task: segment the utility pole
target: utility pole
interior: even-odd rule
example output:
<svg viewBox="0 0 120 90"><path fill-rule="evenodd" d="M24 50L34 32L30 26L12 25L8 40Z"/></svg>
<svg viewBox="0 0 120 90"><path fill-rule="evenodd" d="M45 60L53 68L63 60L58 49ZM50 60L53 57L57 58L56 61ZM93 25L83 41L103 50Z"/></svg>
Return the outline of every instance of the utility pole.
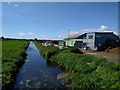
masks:
<svg viewBox="0 0 120 90"><path fill-rule="evenodd" d="M70 30L68 30L68 39L70 35Z"/></svg>

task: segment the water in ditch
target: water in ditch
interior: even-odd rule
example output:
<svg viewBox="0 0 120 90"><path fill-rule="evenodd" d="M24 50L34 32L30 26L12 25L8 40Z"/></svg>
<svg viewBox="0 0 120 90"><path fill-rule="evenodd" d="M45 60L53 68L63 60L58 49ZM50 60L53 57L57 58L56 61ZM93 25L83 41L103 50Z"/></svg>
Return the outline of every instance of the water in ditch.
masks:
<svg viewBox="0 0 120 90"><path fill-rule="evenodd" d="M38 49L34 44L35 43L30 42L30 43L27 50L26 51L27 55L27 59L24 64L19 73L17 76L16 81L16 85L15 83L14 88L65 88L65 87L61 82L61 81L57 79L57 75L64 73L65 72L58 67L52 63L44 59L41 55Z"/></svg>

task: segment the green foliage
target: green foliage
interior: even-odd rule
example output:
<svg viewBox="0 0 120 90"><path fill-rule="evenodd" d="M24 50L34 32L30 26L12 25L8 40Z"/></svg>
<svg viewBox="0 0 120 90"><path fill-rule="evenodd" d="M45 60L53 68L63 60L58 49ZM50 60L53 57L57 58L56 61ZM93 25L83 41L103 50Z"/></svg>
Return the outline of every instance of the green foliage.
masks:
<svg viewBox="0 0 120 90"><path fill-rule="evenodd" d="M37 42L34 42L37 47L38 47L41 52L41 55L47 59L50 59L52 55L53 55L59 51L59 48L52 46L44 46Z"/></svg>
<svg viewBox="0 0 120 90"><path fill-rule="evenodd" d="M77 48L75 47L71 47L66 50L72 53L75 53L82 54L84 53Z"/></svg>
<svg viewBox="0 0 120 90"><path fill-rule="evenodd" d="M66 70L73 72L73 74L66 78L65 77L65 81L68 83L69 81L70 87L75 88L117 88L119 87L120 89L120 86L118 86L118 74L120 69L120 65L119 64L115 64L111 62L109 62L103 58L97 58L93 56L87 54L83 54L75 53L71 52L71 48L69 49L65 49L59 52L51 57L51 60L58 63L58 64L63 66L67 69Z"/></svg>
<svg viewBox="0 0 120 90"><path fill-rule="evenodd" d="M11 40L10 40L3 40L2 43L2 88L5 90L10 89L12 87L15 80L15 78L19 70L20 66L24 63L24 59L26 56L26 50L29 43L28 41Z"/></svg>
<svg viewBox="0 0 120 90"><path fill-rule="evenodd" d="M120 64L115 64L111 62L109 62L103 58L97 58L93 56L87 54L83 54L78 48L70 48L59 50L58 48L54 47L45 47L42 45L36 42L34 42L39 49L40 49L42 56L47 57L45 58L49 59L54 62L58 63L60 66L65 67L66 70L71 72L72 74L67 77L64 79L69 86L73 88L87 88L85 89L94 88L120 88L119 84L117 83L119 82L118 79L120 67Z"/></svg>

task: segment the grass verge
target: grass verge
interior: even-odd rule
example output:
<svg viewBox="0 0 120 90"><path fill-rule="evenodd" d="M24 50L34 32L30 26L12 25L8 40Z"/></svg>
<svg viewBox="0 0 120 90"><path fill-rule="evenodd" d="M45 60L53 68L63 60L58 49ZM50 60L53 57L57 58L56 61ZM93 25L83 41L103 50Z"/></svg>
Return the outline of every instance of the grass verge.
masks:
<svg viewBox="0 0 120 90"><path fill-rule="evenodd" d="M87 54L83 54L82 52L75 48L67 48L69 49L65 49L61 50L55 49L55 52L50 54L50 57L47 58L54 62L55 62L66 69L68 71L72 74L65 78L64 79L67 85L68 86L72 88L87 88L85 89L92 88L120 88L119 83L119 76L120 64L115 64L111 62L108 62L106 59L102 58L98 58ZM36 42L35 43L40 50L43 56L46 56L46 54L49 54L45 52L53 52L54 50L49 47L45 47L40 44ZM52 47L55 48L57 47Z"/></svg>
<svg viewBox="0 0 120 90"><path fill-rule="evenodd" d="M19 71L19 69L24 62L26 57L26 50L29 44L29 42L27 41L11 40L3 40L2 43L2 89L5 90L12 89L15 82L15 77L16 79L17 74Z"/></svg>

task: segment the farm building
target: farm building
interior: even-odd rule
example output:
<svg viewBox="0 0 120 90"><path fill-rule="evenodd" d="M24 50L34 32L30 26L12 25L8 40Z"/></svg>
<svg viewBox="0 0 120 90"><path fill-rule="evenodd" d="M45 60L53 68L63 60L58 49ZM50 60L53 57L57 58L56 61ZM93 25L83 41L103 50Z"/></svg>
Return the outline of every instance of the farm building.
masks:
<svg viewBox="0 0 120 90"><path fill-rule="evenodd" d="M73 46L78 47L82 45L80 44L84 43L81 41L83 41L83 37L86 37L86 34L81 34L83 35L75 35L68 38L66 38L64 39L66 47L67 46L68 46L75 47Z"/></svg>
<svg viewBox="0 0 120 90"><path fill-rule="evenodd" d="M58 43L59 46L65 46L65 41L61 40L59 40Z"/></svg>
<svg viewBox="0 0 120 90"><path fill-rule="evenodd" d="M119 42L119 37L112 32L92 32L88 33L85 33L81 35L77 35L75 38L75 36L63 39L65 40L65 42L66 46L79 47L86 49L98 50L100 48L105 48L106 45L108 45L108 42L110 44Z"/></svg>
<svg viewBox="0 0 120 90"><path fill-rule="evenodd" d="M81 42L82 44L82 39L69 39L71 40L66 40L65 43L66 47L67 46L75 47L73 46L77 47L80 46Z"/></svg>

